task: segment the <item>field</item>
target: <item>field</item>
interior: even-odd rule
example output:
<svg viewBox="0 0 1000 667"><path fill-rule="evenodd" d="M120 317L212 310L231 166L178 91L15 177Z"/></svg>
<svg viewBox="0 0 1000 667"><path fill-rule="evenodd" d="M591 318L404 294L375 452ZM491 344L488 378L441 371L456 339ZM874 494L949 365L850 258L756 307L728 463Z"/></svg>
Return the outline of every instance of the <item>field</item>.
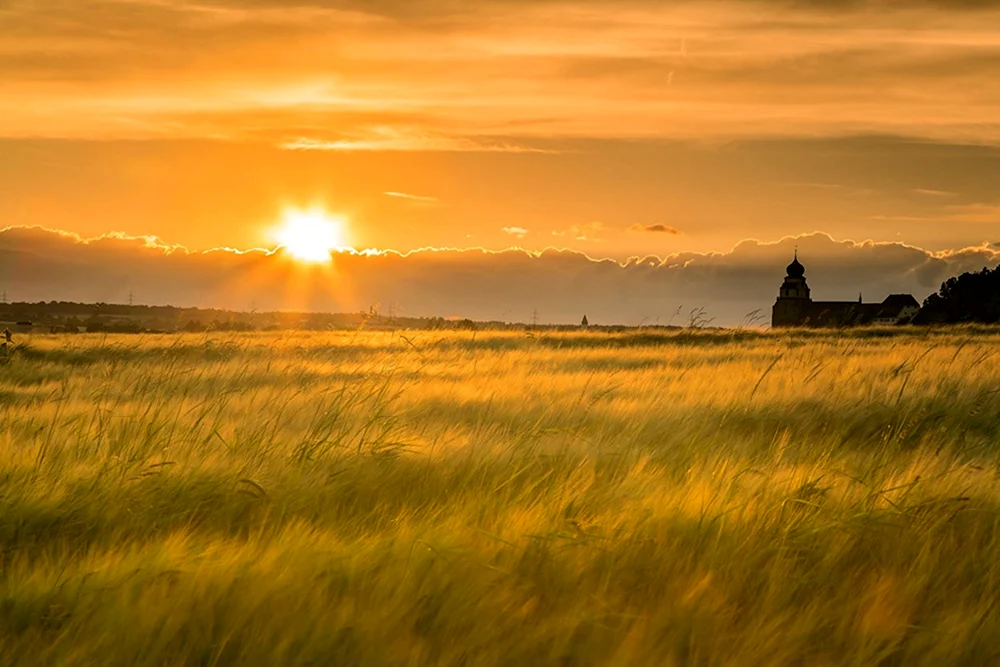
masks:
<svg viewBox="0 0 1000 667"><path fill-rule="evenodd" d="M0 662L6 665L746 665L1000 665L1000 331L960 329L799 333L707 332L598 334L378 332L24 337L0 367Z"/></svg>

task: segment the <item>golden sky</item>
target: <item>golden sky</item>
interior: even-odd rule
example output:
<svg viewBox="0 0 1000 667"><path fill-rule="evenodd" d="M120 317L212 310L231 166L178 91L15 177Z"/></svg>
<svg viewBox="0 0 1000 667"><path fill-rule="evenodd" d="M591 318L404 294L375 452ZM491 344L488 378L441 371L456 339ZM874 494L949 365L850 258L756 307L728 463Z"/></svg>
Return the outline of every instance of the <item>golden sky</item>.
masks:
<svg viewBox="0 0 1000 667"><path fill-rule="evenodd" d="M349 241L357 248L571 248L595 257L727 251L748 237L769 241L819 230L839 239L903 242L938 252L1000 240L1000 2L992 0L482 0L0 0L0 227L37 225L93 236L113 231L158 237L193 249L268 246L267 230L286 207L320 205L349 219Z"/></svg>

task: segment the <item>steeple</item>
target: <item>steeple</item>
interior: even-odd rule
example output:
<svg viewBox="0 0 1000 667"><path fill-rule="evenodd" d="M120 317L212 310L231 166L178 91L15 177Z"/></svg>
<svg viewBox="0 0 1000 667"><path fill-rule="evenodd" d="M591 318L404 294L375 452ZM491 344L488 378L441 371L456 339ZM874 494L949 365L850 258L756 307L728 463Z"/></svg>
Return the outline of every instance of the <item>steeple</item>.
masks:
<svg viewBox="0 0 1000 667"><path fill-rule="evenodd" d="M786 272L788 277L797 278L803 278L805 271L805 267L797 260L797 247L794 254L793 262L786 267Z"/></svg>
<svg viewBox="0 0 1000 667"><path fill-rule="evenodd" d="M792 262L786 268L786 276L779 292L779 299L803 299L808 300L810 297L809 290L804 276L805 272L805 268L797 259L797 247Z"/></svg>
<svg viewBox="0 0 1000 667"><path fill-rule="evenodd" d="M798 260L796 247L792 263L786 267L786 276L779 290L778 298L772 310L772 326L797 326L808 319L811 305L810 291L804 276L805 268Z"/></svg>

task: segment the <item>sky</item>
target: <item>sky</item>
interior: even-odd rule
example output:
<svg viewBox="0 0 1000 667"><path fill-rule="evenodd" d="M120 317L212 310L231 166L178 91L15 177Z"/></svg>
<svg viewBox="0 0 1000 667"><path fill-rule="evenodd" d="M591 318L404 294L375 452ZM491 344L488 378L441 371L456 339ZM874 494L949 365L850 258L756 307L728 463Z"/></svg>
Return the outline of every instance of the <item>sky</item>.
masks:
<svg viewBox="0 0 1000 667"><path fill-rule="evenodd" d="M292 208L320 208L344 219L344 244L369 254L340 255L340 268L311 269L339 301L300 299L323 309L355 299L402 300L413 314L462 316L495 312L481 301L505 291L493 283L442 290L443 263L494 273L497 285L515 285L538 273L522 299L503 296L506 311L521 313L544 301L555 319L577 269L560 278L552 258L572 258L598 277L609 262L634 278L637 266L685 267L685 279L619 284L609 277L584 280L593 312L621 319L652 317L658 305L627 310L615 289L659 289L642 302L701 301L729 314L747 306L770 307L788 260L776 256L757 292L692 277L798 245L810 249L817 275L808 274L816 298L852 298L863 288L879 301L890 288L908 288L921 300L936 287L937 272L888 263L859 271L848 266L885 250L936 266L961 266L971 256L993 265L1000 228L1000 0L481 0L0 0L0 229L0 250L9 254L0 282L12 294L96 299L127 292L126 278L42 283L26 279L31 252L48 253L55 238L89 259L104 237L135 252L197 257L199 266L222 267L263 257L271 272L280 271L280 253L237 254L213 249L274 249L274 229ZM143 297L185 305L220 304L207 279L204 288L149 289ZM369 267L401 264L424 290L393 288L368 275ZM72 273L56 262L54 278Z"/></svg>

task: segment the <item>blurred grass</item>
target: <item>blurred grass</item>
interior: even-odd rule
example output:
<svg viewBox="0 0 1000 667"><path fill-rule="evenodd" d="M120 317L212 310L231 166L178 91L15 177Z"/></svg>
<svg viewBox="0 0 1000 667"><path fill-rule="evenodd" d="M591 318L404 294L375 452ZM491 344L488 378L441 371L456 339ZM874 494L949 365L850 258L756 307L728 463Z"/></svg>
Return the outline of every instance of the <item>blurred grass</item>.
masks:
<svg viewBox="0 0 1000 667"><path fill-rule="evenodd" d="M9 355L0 374L0 665L552 664L567 665L991 665L1000 662L1000 546L999 541L1000 331L973 328L948 330L869 330L854 332L706 332L603 334L432 333L226 334L139 337L35 336Z"/></svg>

